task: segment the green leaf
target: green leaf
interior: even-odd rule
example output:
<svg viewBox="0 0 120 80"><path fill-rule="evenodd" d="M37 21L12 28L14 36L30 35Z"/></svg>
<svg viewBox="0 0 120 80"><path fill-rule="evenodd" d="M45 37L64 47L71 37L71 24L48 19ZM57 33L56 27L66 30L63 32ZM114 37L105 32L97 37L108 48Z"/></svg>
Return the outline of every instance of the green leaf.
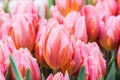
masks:
<svg viewBox="0 0 120 80"><path fill-rule="evenodd" d="M90 4L93 5L93 0L90 0Z"/></svg>
<svg viewBox="0 0 120 80"><path fill-rule="evenodd" d="M45 80L45 77L43 73L42 74L42 80Z"/></svg>
<svg viewBox="0 0 120 80"><path fill-rule="evenodd" d="M52 5L55 5L55 0L48 0L48 6L47 15L47 19L51 18L50 17L50 9Z"/></svg>
<svg viewBox="0 0 120 80"><path fill-rule="evenodd" d="M27 69L26 72L26 80L32 80L31 77L30 69Z"/></svg>
<svg viewBox="0 0 120 80"><path fill-rule="evenodd" d="M10 55L10 62L15 75L16 79L17 80L23 80L21 75L19 71L17 66L16 65L15 61L12 55Z"/></svg>
<svg viewBox="0 0 120 80"><path fill-rule="evenodd" d="M116 72L115 61L113 61L109 72L108 73L108 74L106 78L106 80L115 80Z"/></svg>
<svg viewBox="0 0 120 80"><path fill-rule="evenodd" d="M85 80L85 68L86 67L82 66L79 72L79 74L77 80Z"/></svg>
<svg viewBox="0 0 120 80"><path fill-rule="evenodd" d="M8 6L9 0L5 0L4 5L4 11L7 13L9 13L9 9Z"/></svg>

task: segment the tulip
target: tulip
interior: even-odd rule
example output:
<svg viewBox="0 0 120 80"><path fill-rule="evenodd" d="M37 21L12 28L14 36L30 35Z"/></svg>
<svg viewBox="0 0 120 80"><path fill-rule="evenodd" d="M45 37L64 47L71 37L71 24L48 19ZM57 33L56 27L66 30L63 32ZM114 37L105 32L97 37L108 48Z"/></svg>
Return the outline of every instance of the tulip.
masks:
<svg viewBox="0 0 120 80"><path fill-rule="evenodd" d="M10 15L1 10L0 13L0 17L1 15L0 20L0 39L2 39L5 35L8 36L9 32L9 30L11 22L10 19L11 21L10 16Z"/></svg>
<svg viewBox="0 0 120 80"><path fill-rule="evenodd" d="M117 64L119 69L120 69L120 45L117 53Z"/></svg>
<svg viewBox="0 0 120 80"><path fill-rule="evenodd" d="M47 28L47 20L43 18L41 18L38 32L36 37L34 50L35 52L35 56L38 61L39 62L41 66L48 67L48 66L43 56L43 48L42 50L43 46L43 43L45 39L45 36L44 38Z"/></svg>
<svg viewBox="0 0 120 80"><path fill-rule="evenodd" d="M17 49L21 48L19 47L28 48L31 52L33 49L35 39L36 33L38 22L38 15L35 9L35 6L34 6L32 1L26 1L24 2L20 2L18 6L15 8L17 8L12 17L12 21L10 29L10 34L9 34L12 38L15 44ZM25 3L24 5L21 3ZM29 5L31 6L28 6Z"/></svg>
<svg viewBox="0 0 120 80"><path fill-rule="evenodd" d="M86 25L87 29L88 40L92 42L93 41L97 40L99 35L100 30L99 19L98 15L97 15L95 7L90 5L86 5L88 6L84 6L81 12L81 14L85 16L86 21Z"/></svg>
<svg viewBox="0 0 120 80"><path fill-rule="evenodd" d="M106 63L105 59L104 59L102 54L98 46L95 42L86 44L84 43L79 42L79 46L78 46L80 50L80 53L82 57L83 61L81 65L85 66L85 68L86 80L97 80L101 77L105 75L106 71Z"/></svg>
<svg viewBox="0 0 120 80"><path fill-rule="evenodd" d="M119 35L120 29L119 24L120 26L119 21L120 23L120 16L114 17L115 16L110 16L112 17L108 18L105 24L105 26L102 31L100 35L100 45L105 49L108 51L111 51L118 48L120 37L120 33Z"/></svg>
<svg viewBox="0 0 120 80"><path fill-rule="evenodd" d="M105 0L105 1L107 4L109 8L112 15L117 15L118 9L118 4L116 0Z"/></svg>
<svg viewBox="0 0 120 80"><path fill-rule="evenodd" d="M60 1L62 0L56 0L56 4L60 13L64 16L68 15L67 14L73 10L78 11L80 11L83 5L84 1L85 0L66 0Z"/></svg>
<svg viewBox="0 0 120 80"><path fill-rule="evenodd" d="M50 16L51 18L55 18L60 24L63 24L63 20L64 18L60 13L57 7L58 6L51 6L50 11Z"/></svg>
<svg viewBox="0 0 120 80"><path fill-rule="evenodd" d="M53 76L51 73L46 80L70 80L67 72L66 73L64 77L63 74L60 72L58 72Z"/></svg>
<svg viewBox="0 0 120 80"><path fill-rule="evenodd" d="M67 70L70 75L75 74L73 73L77 72L77 69L78 71L82 62L80 51L78 47L78 43L80 40L75 41L74 37L72 35L71 40L72 38L72 44L73 52L72 50L73 54L70 56L69 60L66 65L61 68L62 72L64 72L65 74L66 70Z"/></svg>
<svg viewBox="0 0 120 80"><path fill-rule="evenodd" d="M5 80L5 78L1 72L0 73L0 80Z"/></svg>
<svg viewBox="0 0 120 80"><path fill-rule="evenodd" d="M2 39L1 41L0 39L0 72L5 75L6 71L8 70L9 64L9 55L13 53L13 51L15 48L15 46L13 40L9 37L4 36Z"/></svg>
<svg viewBox="0 0 120 80"><path fill-rule="evenodd" d="M26 70L29 69L30 69L32 80L41 80L41 77L39 67L35 58L33 58L30 52L27 48L23 49L23 48L18 49L20 50L16 50L16 48L13 52L13 56L16 62L16 64L23 78L25 78ZM12 80L15 80L14 74L12 74Z"/></svg>
<svg viewBox="0 0 120 80"><path fill-rule="evenodd" d="M69 49L70 41L69 36L66 31L63 25L59 25L59 23L55 20L50 20L48 23L48 28L44 37L45 37L45 39L43 43L43 52L44 50L43 55L44 57L46 62L50 67L51 68L55 70L59 69L60 68L66 64L68 60L70 53L71 53Z"/></svg>
<svg viewBox="0 0 120 80"><path fill-rule="evenodd" d="M100 19L104 21L106 21L106 19L113 15L117 15L118 8L118 4L117 4L116 0L99 0L96 5L95 8L96 6L97 13ZM101 13L102 13L102 14L101 15Z"/></svg>
<svg viewBox="0 0 120 80"><path fill-rule="evenodd" d="M69 33L70 35L74 35L76 39L79 39L85 42L87 42L87 34L85 21L85 17L84 16L80 16L80 14L79 13L75 11L71 11L65 18L64 20L64 24L66 29Z"/></svg>

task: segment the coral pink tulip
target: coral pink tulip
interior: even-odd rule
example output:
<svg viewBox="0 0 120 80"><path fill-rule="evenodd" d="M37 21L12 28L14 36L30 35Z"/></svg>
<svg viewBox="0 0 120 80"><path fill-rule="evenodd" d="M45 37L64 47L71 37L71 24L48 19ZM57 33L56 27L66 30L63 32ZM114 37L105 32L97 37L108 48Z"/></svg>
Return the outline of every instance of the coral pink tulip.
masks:
<svg viewBox="0 0 120 80"><path fill-rule="evenodd" d="M85 42L87 42L87 33L86 28L85 17L84 16L80 16L80 13L79 13L75 11L71 11L65 18L64 21L64 25L66 29L69 33L70 35L74 35L76 39L79 39Z"/></svg>
<svg viewBox="0 0 120 80"><path fill-rule="evenodd" d="M54 76L51 74L48 76L47 80L70 80L67 72L66 73L64 77L63 74L61 72L57 72Z"/></svg>
<svg viewBox="0 0 120 80"><path fill-rule="evenodd" d="M43 18L41 18L40 23L39 29L36 37L34 50L35 52L35 56L40 64L41 66L48 67L48 66L43 56L44 52L43 54L43 43L45 39L45 35L47 28L47 20Z"/></svg>
<svg viewBox="0 0 120 80"><path fill-rule="evenodd" d="M104 21L106 21L106 19L110 17L112 15L116 15L118 10L118 5L116 1L117 0L99 0L96 5L95 8L96 6L97 14L98 14L100 19ZM102 13L102 14L101 15L101 13Z"/></svg>
<svg viewBox="0 0 120 80"><path fill-rule="evenodd" d="M105 75L106 71L106 63L105 59L104 59L102 54L98 46L95 42L86 44L85 43L81 43L79 40L79 45L80 53L82 57L83 61L82 60L83 63L81 64L85 66L85 68L86 80L97 80L101 77Z"/></svg>
<svg viewBox="0 0 120 80"><path fill-rule="evenodd" d="M105 26L102 31L100 35L100 43L103 48L109 51L113 50L117 48L118 48L120 37L120 33L119 35L120 30L120 26L119 28L120 22L120 16L114 17L115 16L110 16L112 17L108 18L105 24Z"/></svg>
<svg viewBox="0 0 120 80"><path fill-rule="evenodd" d="M13 53L13 57L15 58L16 64L23 78L25 78L26 70L29 69L30 69L32 80L41 80L41 77L39 67L35 58L33 58L30 52L27 48L23 49L23 48L18 49L20 50L14 50ZM12 74L13 76L13 80L15 79L14 74Z"/></svg>
<svg viewBox="0 0 120 80"><path fill-rule="evenodd" d="M87 31L88 39L89 41L93 41L97 40L99 35L100 29L99 22L99 18L96 12L96 11L95 7L90 5L85 5L87 6L84 6L81 12L81 14L85 16L86 22Z"/></svg>
<svg viewBox="0 0 120 80"><path fill-rule="evenodd" d="M60 1L62 0L56 0L56 4L58 8L58 9L63 16L66 16L71 10L80 11L83 5L84 1L85 0L66 0Z"/></svg>
<svg viewBox="0 0 120 80"><path fill-rule="evenodd" d="M70 46L69 42L70 43L69 35L67 33L63 25L59 25L57 21L55 20L51 20L48 24L48 28L44 37L45 37L45 39L43 43L43 48L44 52L43 55L45 59L45 60L50 67L51 68L55 70L59 69L60 68L65 65L68 60L70 53L69 44Z"/></svg>
<svg viewBox="0 0 120 80"><path fill-rule="evenodd" d="M62 72L64 72L65 74L66 70L67 70L70 75L75 73L76 71L77 73L77 69L78 71L82 62L82 60L79 48L78 47L78 41L80 40L75 41L74 37L72 35L72 39L71 37L72 41L73 54L70 56L69 60L66 65L61 68Z"/></svg>
<svg viewBox="0 0 120 80"><path fill-rule="evenodd" d="M32 1L30 0L29 2L28 0L23 2L21 1L21 2L17 4L19 5L15 7L17 8L12 17L12 23L10 29L10 35L12 38L15 44L17 49L19 49L21 47L27 48L26 47L31 51L33 50L34 43L35 39L36 33L38 22L38 15L35 9L35 6L34 6ZM22 2L23 3L25 4L23 6Z"/></svg>

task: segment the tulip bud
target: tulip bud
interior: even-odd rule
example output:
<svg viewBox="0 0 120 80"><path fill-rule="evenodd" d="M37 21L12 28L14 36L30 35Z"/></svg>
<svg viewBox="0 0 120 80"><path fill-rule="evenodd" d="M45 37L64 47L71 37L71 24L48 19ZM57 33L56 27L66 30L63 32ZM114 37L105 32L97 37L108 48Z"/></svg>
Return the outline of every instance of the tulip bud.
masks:
<svg viewBox="0 0 120 80"><path fill-rule="evenodd" d="M75 11L71 11L65 18L64 21L64 25L66 29L69 33L71 35L72 35L77 39L79 39L85 42L87 42L87 34L85 21L85 17L84 16L80 16L80 14L79 13ZM71 20L71 18L72 18L72 19Z"/></svg>
<svg viewBox="0 0 120 80"><path fill-rule="evenodd" d="M58 8L58 9L63 16L66 16L69 12L73 10L78 11L80 11L83 5L84 0L66 0L60 1L62 0L56 0L56 4Z"/></svg>
<svg viewBox="0 0 120 80"><path fill-rule="evenodd" d="M114 17L115 16L110 16L112 17L108 18L105 24L105 26L102 31L100 35L100 45L105 49L109 51L111 51L117 48L118 48L120 37L120 33L119 35L120 29L119 24L120 26L119 22L120 24L120 16Z"/></svg>
<svg viewBox="0 0 120 80"><path fill-rule="evenodd" d="M36 37L34 50L35 52L35 56L40 64L41 66L48 67L48 66L43 56L44 52L43 54L43 43L45 39L45 35L47 28L47 20L43 18L41 18L40 23L39 29Z"/></svg>
<svg viewBox="0 0 120 80"><path fill-rule="evenodd" d="M64 77L63 74L60 72L57 73L53 76L51 73L48 77L47 80L70 80L67 72L66 73Z"/></svg>
<svg viewBox="0 0 120 80"><path fill-rule="evenodd" d="M18 3L20 5L16 6L16 8L14 14L12 17L12 23L10 29L10 35L12 38L14 42L17 49L19 49L21 47L25 48L27 47L31 52L33 49L33 47L35 39L36 33L38 22L38 15L35 9L35 6L34 6L32 1L25 0L25 2L23 2L22 1ZM24 5L22 4L24 3Z"/></svg>
<svg viewBox="0 0 120 80"><path fill-rule="evenodd" d="M69 60L66 65L61 68L62 72L64 72L65 74L66 70L67 70L70 75L75 73L76 71L77 73L77 69L78 71L82 62L82 60L79 48L78 47L78 43L80 40L75 41L74 37L72 37L72 43L73 53L70 57Z"/></svg>
<svg viewBox="0 0 120 80"><path fill-rule="evenodd" d="M88 5L86 6L84 6L81 12L81 14L85 16L86 21L86 25L87 29L88 40L92 42L93 41L97 40L99 35L100 29L99 22L99 18L96 12L96 10L94 6Z"/></svg>
<svg viewBox="0 0 120 80"><path fill-rule="evenodd" d="M43 57L44 55L45 60L50 67L51 68L55 70L59 69L60 68L65 65L68 60L70 54L69 49L69 45L70 41L69 36L66 31L63 25L59 25L57 21L56 20L52 20L52 22L51 20L49 24L48 22L48 26L49 26L44 37L45 37L45 39L43 43L44 44L43 46L44 52Z"/></svg>
<svg viewBox="0 0 120 80"><path fill-rule="evenodd" d="M13 52L13 56L16 62L16 64L23 78L25 78L26 70L29 69L30 69L32 80L41 80L41 77L39 67L35 58L33 58L31 54L27 48L23 49L23 48L18 49L20 50L14 50ZM14 74L12 74L12 80L15 80Z"/></svg>

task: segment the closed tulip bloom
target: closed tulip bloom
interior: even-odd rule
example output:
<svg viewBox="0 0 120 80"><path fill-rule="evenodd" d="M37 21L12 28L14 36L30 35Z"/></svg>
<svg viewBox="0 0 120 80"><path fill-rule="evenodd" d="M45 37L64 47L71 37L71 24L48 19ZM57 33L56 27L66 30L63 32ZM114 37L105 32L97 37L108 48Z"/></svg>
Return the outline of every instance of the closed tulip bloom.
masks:
<svg viewBox="0 0 120 80"><path fill-rule="evenodd" d="M13 41L10 37L4 36L2 40L0 40L0 72L5 75L6 71L8 70L9 64L9 55L13 53L13 51L15 48L15 46Z"/></svg>
<svg viewBox="0 0 120 80"><path fill-rule="evenodd" d="M96 12L96 10L94 6L88 5L86 7L85 5L81 11L81 14L85 16L86 21L87 33L88 37L88 41L92 41L90 42L97 40L99 35L100 29L99 22L99 18Z"/></svg>
<svg viewBox="0 0 120 80"><path fill-rule="evenodd" d="M35 58L33 58L30 52L27 48L23 49L23 48L18 49L20 50L14 50L13 53L13 57L15 58L16 64L23 78L25 78L26 70L29 69L30 69L32 80L41 80L41 77L39 67ZM13 75L12 80L15 80L14 74L11 75Z"/></svg>
<svg viewBox="0 0 120 80"><path fill-rule="evenodd" d="M117 63L119 70L120 68L120 46L119 46L117 54Z"/></svg>
<svg viewBox="0 0 120 80"><path fill-rule="evenodd" d="M1 72L0 73L0 80L5 80L5 78Z"/></svg>
<svg viewBox="0 0 120 80"><path fill-rule="evenodd" d="M12 16L12 21L10 29L10 35L12 38L14 42L17 49L19 49L21 47L28 48L31 52L33 49L33 47L35 39L37 29L38 25L38 19L39 21L38 16L38 15L34 5L33 4L32 0L29 0L31 1L25 0L25 1L24 0L20 1L16 7L16 8L13 15Z"/></svg>
<svg viewBox="0 0 120 80"><path fill-rule="evenodd" d="M36 52L34 53L36 58L40 64L41 66L48 67L48 66L43 56L44 52L43 54L43 43L45 39L45 35L47 28L47 20L43 18L41 18L40 21L39 29L36 37L34 51Z"/></svg>
<svg viewBox="0 0 120 80"><path fill-rule="evenodd" d="M80 53L82 57L83 60L82 65L86 66L85 67L86 80L97 80L103 76L105 75L106 71L106 63L105 59L104 59L102 54L98 46L95 42L86 44L79 42L80 44L79 45Z"/></svg>
<svg viewBox="0 0 120 80"><path fill-rule="evenodd" d="M69 45L70 41L69 36L66 31L63 25L59 25L57 21L55 20L51 20L49 24L48 22L48 26L49 26L44 37L45 37L44 44L43 49L44 47L44 53L43 55L47 63L50 67L51 68L55 70L59 69L60 68L65 65L68 60L70 54L69 49Z"/></svg>
<svg viewBox="0 0 120 80"><path fill-rule="evenodd" d="M71 35L75 35L73 36L77 39L83 40L81 41L87 42L87 32L86 28L85 17L80 15L81 14L75 11L71 11L65 18L64 21L64 25L66 29L69 33Z"/></svg>
<svg viewBox="0 0 120 80"><path fill-rule="evenodd" d="M66 70L67 70L70 75L71 75L78 71L82 62L82 58L80 53L80 49L78 47L79 40L76 40L76 42L73 36L71 37L72 41L72 45L73 51L71 52L73 52L69 59L69 60L66 65L61 68L62 72L64 72L65 74ZM83 41L83 43L84 43L84 42Z"/></svg>
<svg viewBox="0 0 120 80"><path fill-rule="evenodd" d="M58 9L63 16L66 16L69 12L73 10L78 11L80 11L83 5L84 1L85 0L66 0L60 1L62 0L56 0L56 4L58 8Z"/></svg>
<svg viewBox="0 0 120 80"><path fill-rule="evenodd" d="M55 75L51 74L50 74L46 80L70 80L69 77L68 73L66 71L66 74L64 76L61 72L57 72Z"/></svg>
<svg viewBox="0 0 120 80"><path fill-rule="evenodd" d="M120 26L119 21L120 23L120 16L114 17L116 16L110 16L112 17L108 18L105 24L105 26L102 31L100 35L100 43L103 48L109 51L111 51L118 48L120 37L120 33L119 35L120 29L119 24Z"/></svg>

